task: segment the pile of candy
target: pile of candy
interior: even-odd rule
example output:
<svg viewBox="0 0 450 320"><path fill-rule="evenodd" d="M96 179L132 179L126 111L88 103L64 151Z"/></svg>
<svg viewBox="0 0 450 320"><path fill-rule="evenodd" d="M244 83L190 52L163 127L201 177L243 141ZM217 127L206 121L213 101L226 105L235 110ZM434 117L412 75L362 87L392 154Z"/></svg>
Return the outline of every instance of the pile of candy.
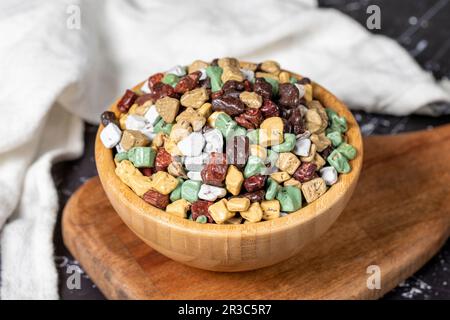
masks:
<svg viewBox="0 0 450 320"><path fill-rule="evenodd" d="M298 78L281 69L278 63L269 60L259 64L241 62L233 58L221 58L208 63L198 60L186 67L177 66L166 72L152 75L138 91L127 90L119 102L116 113L109 111L102 113L101 120L104 128L99 136L105 147L117 149L114 158L118 177L146 202L171 214L201 223L234 224L251 223L278 218L301 208L303 199L309 204L322 196L338 179L338 173L348 173L351 169L349 161L356 156L356 149L346 142L347 123L345 118L313 99L313 85L308 78Z"/></svg>

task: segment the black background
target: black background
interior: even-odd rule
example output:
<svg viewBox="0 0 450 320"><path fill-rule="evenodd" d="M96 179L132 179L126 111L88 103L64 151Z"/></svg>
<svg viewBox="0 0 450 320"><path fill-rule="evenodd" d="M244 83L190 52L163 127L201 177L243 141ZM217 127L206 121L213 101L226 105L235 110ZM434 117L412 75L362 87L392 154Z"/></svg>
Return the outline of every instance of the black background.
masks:
<svg viewBox="0 0 450 320"><path fill-rule="evenodd" d="M365 26L368 15L366 11L368 5L375 4L381 8L381 30L375 30L371 32L389 36L399 42L417 61L423 68L432 72L437 79L445 77L450 78L450 0L402 1L379 0L375 1L319 0L320 6L335 8L347 14ZM383 299L450 299L450 240L445 245L436 256L415 274L386 295ZM61 211L55 231L55 245L56 255L55 262L58 268L60 283L60 294L62 299L104 299L103 296L65 247L62 241L60 219ZM60 208L63 208L70 195L88 178L96 175L96 171L93 152L96 127L91 125L86 125L85 134L85 153L79 160L64 162L54 165L52 172L59 194ZM435 118L414 115L406 117L387 116L356 111L354 113L364 135L379 134L394 134L402 132L424 129L450 122L450 116ZM78 266L82 277L81 290L69 290L66 285L67 273L67 266Z"/></svg>

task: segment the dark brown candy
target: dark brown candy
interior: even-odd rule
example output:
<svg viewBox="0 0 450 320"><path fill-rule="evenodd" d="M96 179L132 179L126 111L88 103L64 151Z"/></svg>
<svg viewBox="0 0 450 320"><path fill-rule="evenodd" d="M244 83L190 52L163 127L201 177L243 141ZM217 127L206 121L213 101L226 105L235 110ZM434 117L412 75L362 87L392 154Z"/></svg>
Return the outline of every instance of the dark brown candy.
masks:
<svg viewBox="0 0 450 320"><path fill-rule="evenodd" d="M169 195L164 195L156 191L150 190L143 195L144 202L145 201L154 206L161 209L165 209L169 203L170 201Z"/></svg>
<svg viewBox="0 0 450 320"><path fill-rule="evenodd" d="M212 60L210 65L213 66L218 66L218 60L220 59L216 58Z"/></svg>
<svg viewBox="0 0 450 320"><path fill-rule="evenodd" d="M143 175L146 176L151 176L154 172L153 173L153 168L141 168L140 170Z"/></svg>
<svg viewBox="0 0 450 320"><path fill-rule="evenodd" d="M203 200L199 200L191 204L192 221L196 221L197 217L203 215L207 217L209 223L214 223L214 221L209 212L208 209L215 202Z"/></svg>
<svg viewBox="0 0 450 320"><path fill-rule="evenodd" d="M248 192L252 192L263 189L265 184L266 178L268 176L258 175L254 175L256 176L252 176L244 180L244 187Z"/></svg>
<svg viewBox="0 0 450 320"><path fill-rule="evenodd" d="M303 79L297 80L297 83L305 85L306 84L311 84L311 80L309 78L305 77L301 78Z"/></svg>
<svg viewBox="0 0 450 320"><path fill-rule="evenodd" d="M226 145L226 149L227 163L232 164L241 169L245 166L249 155L249 138L245 136L235 136L227 140Z"/></svg>
<svg viewBox="0 0 450 320"><path fill-rule="evenodd" d="M159 148L156 155L155 160L155 170L158 171L167 171L167 168L173 160L171 155L163 148Z"/></svg>
<svg viewBox="0 0 450 320"><path fill-rule="evenodd" d="M114 112L108 111L106 111L101 114L101 121L102 125L106 127L109 123L113 123L118 126L119 126L119 123L116 116L115 116Z"/></svg>
<svg viewBox="0 0 450 320"><path fill-rule="evenodd" d="M224 91L222 90L218 90L220 91L212 92L210 96L211 97L211 101L212 100L216 99L220 97L224 94Z"/></svg>
<svg viewBox="0 0 450 320"><path fill-rule="evenodd" d="M164 77L164 74L162 73L157 73L149 77L148 82L148 86L151 91L156 83L160 83Z"/></svg>
<svg viewBox="0 0 450 320"><path fill-rule="evenodd" d="M283 132L286 133L291 133L292 131L292 126L290 122L284 118L281 118L283 123Z"/></svg>
<svg viewBox="0 0 450 320"><path fill-rule="evenodd" d="M322 152L319 153L323 159L327 159L330 154L331 154L334 149L332 145L329 145L329 146L325 148Z"/></svg>
<svg viewBox="0 0 450 320"><path fill-rule="evenodd" d="M278 117L280 113L279 111L279 107L272 101L268 99L264 99L263 105L261 106L260 110L264 118L274 117Z"/></svg>
<svg viewBox="0 0 450 320"><path fill-rule="evenodd" d="M289 119L290 115L291 117L292 111L294 109L288 109L284 107L281 107L280 110L280 117L281 117L285 119Z"/></svg>
<svg viewBox="0 0 450 320"><path fill-rule="evenodd" d="M243 82L245 90L244 88L244 90L249 92L253 91L253 86L251 82L249 80L245 79Z"/></svg>
<svg viewBox="0 0 450 320"><path fill-rule="evenodd" d="M241 126L247 129L257 129L263 120L263 116L260 110L255 108L248 108L245 112L235 118L235 121Z"/></svg>
<svg viewBox="0 0 450 320"><path fill-rule="evenodd" d="M309 181L314 178L315 172L317 168L316 164L309 162L302 162L301 164L295 172L293 176L294 178L302 183Z"/></svg>
<svg viewBox="0 0 450 320"><path fill-rule="evenodd" d="M240 195L240 197L244 197L248 198L251 202L260 202L264 200L265 192L264 190L257 190L259 191L250 192Z"/></svg>
<svg viewBox="0 0 450 320"><path fill-rule="evenodd" d="M198 86L201 73L200 71L196 71L194 72L189 74L181 78L180 80L175 87L174 91L179 94L183 94L188 91L190 91L194 89Z"/></svg>
<svg viewBox="0 0 450 320"><path fill-rule="evenodd" d="M245 108L245 104L237 97L227 96L222 96L220 97L212 100L212 107L214 111L222 111L226 113L231 116L236 116L244 112Z"/></svg>
<svg viewBox="0 0 450 320"><path fill-rule="evenodd" d="M151 94L145 94L141 96L140 96L136 99L135 103L140 106L141 104L142 106L145 102L149 101L153 101L153 95Z"/></svg>
<svg viewBox="0 0 450 320"><path fill-rule="evenodd" d="M300 98L299 97L299 91L295 85L290 83L284 83L279 85L279 101L278 101L281 106L288 108L294 108L298 106Z"/></svg>
<svg viewBox="0 0 450 320"><path fill-rule="evenodd" d="M118 108L120 112L125 113L126 113L133 104L137 98L138 96L137 94L132 91L127 89L125 93L120 100L117 105Z"/></svg>
<svg viewBox="0 0 450 320"><path fill-rule="evenodd" d="M230 80L226 82L225 82L223 86L222 85L222 90L226 92L231 90L236 91L241 91L241 92L245 90L245 84L242 82L234 80Z"/></svg>
<svg viewBox="0 0 450 320"><path fill-rule="evenodd" d="M291 114L288 120L291 126L291 132L296 135L305 132L305 125L304 121L302 117L300 108L297 108L293 109Z"/></svg>
<svg viewBox="0 0 450 320"><path fill-rule="evenodd" d="M161 83L163 82L157 82L153 87L151 95L151 99L154 101L166 97L172 97L174 98L178 96L175 92L173 87L167 84Z"/></svg>
<svg viewBox="0 0 450 320"><path fill-rule="evenodd" d="M254 88L254 92L260 95L261 96L265 99L270 99L272 95L272 85L263 78L256 78L255 81Z"/></svg>
<svg viewBox="0 0 450 320"><path fill-rule="evenodd" d="M206 165L204 167L201 172L202 181L206 184L217 186L222 186L225 179L228 167L226 163L226 156L221 153L212 152L210 155L210 162Z"/></svg>

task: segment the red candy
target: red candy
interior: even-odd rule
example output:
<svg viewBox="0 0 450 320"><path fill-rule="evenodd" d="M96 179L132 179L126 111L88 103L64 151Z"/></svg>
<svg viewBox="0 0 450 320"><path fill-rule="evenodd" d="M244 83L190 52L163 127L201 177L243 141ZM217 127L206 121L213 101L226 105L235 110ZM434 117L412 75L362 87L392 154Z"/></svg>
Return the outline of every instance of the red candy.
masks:
<svg viewBox="0 0 450 320"><path fill-rule="evenodd" d="M306 182L314 178L315 171L317 168L316 164L312 163L303 162L295 172L293 176L294 178L302 183Z"/></svg>
<svg viewBox="0 0 450 320"><path fill-rule="evenodd" d="M237 117L235 119L236 122L243 127L247 129L257 129L263 120L263 117L261 112L259 109L253 108L249 108L243 113Z"/></svg>
<svg viewBox="0 0 450 320"><path fill-rule="evenodd" d="M208 209L214 202L210 201L203 200L199 200L191 204L192 220L194 221L198 218L196 217L203 215L207 217L209 223L213 223L214 221L209 212Z"/></svg>
<svg viewBox="0 0 450 320"><path fill-rule="evenodd" d="M143 195L143 199L150 204L156 207L161 209L165 209L169 203L170 199L169 195L164 195L156 191L150 190Z"/></svg>
<svg viewBox="0 0 450 320"><path fill-rule="evenodd" d="M173 160L171 155L163 148L159 148L156 155L155 162L155 170L158 171L167 171L167 168Z"/></svg>
<svg viewBox="0 0 450 320"><path fill-rule="evenodd" d="M183 94L196 88L199 83L199 79L201 75L201 71L197 71L187 75L180 79L180 80L175 87L174 91L179 94Z"/></svg>
<svg viewBox="0 0 450 320"><path fill-rule="evenodd" d="M228 167L226 163L226 156L221 153L216 153L214 152L210 154L210 163L203 168L201 172L202 181L206 184L217 186L222 186L225 179Z"/></svg>
<svg viewBox="0 0 450 320"><path fill-rule="evenodd" d="M244 187L248 192L252 192L263 189L265 184L266 178L266 176L260 175L254 175L256 176L252 176L244 180Z"/></svg>
<svg viewBox="0 0 450 320"><path fill-rule="evenodd" d="M138 95L132 91L127 89L125 93L118 103L117 106L120 112L124 113L128 111L138 97Z"/></svg>

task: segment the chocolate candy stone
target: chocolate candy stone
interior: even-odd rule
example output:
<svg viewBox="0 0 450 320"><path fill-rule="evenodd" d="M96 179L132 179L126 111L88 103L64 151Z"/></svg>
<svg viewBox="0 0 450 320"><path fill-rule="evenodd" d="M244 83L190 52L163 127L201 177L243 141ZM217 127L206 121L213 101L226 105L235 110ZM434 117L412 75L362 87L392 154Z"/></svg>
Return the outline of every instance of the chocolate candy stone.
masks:
<svg viewBox="0 0 450 320"><path fill-rule="evenodd" d="M247 161L249 154L249 139L245 136L242 135L238 136L234 136L227 140L226 149L227 163L235 165L239 168L243 168Z"/></svg>
<svg viewBox="0 0 450 320"><path fill-rule="evenodd" d="M177 200L181 199L181 190L182 184L185 182L181 179L179 179L179 183L177 187L170 193L170 201L173 202Z"/></svg>
<svg viewBox="0 0 450 320"><path fill-rule="evenodd" d="M335 168L337 172L342 173L347 173L351 171L351 168L349 163L345 156L344 156L337 150L333 150L332 152L327 158L328 163Z"/></svg>
<svg viewBox="0 0 450 320"><path fill-rule="evenodd" d="M187 180L182 184L181 189L181 197L191 203L192 203L198 200L198 193L200 189L202 183L199 181Z"/></svg>
<svg viewBox="0 0 450 320"><path fill-rule="evenodd" d="M212 92L216 92L221 90L223 84L221 78L223 71L221 67L211 65L213 66L208 66L206 69L206 73L209 78L210 78L211 90Z"/></svg>
<svg viewBox="0 0 450 320"><path fill-rule="evenodd" d="M240 196L240 197L244 197L248 198L251 202L260 202L264 200L265 192L264 190L257 190L259 191L245 193Z"/></svg>
<svg viewBox="0 0 450 320"><path fill-rule="evenodd" d="M246 107L244 103L238 98L240 97L235 97L228 95L226 96L222 96L212 100L211 104L214 111L222 111L226 113L231 116L236 116L244 112Z"/></svg>
<svg viewBox="0 0 450 320"><path fill-rule="evenodd" d="M256 156L249 156L248 159L247 163L244 170L244 178L248 178L252 176L260 174L264 174L266 169L264 162L262 159Z"/></svg>
<svg viewBox="0 0 450 320"><path fill-rule="evenodd" d="M253 192L264 188L264 185L266 180L266 176L260 175L255 175L245 179L244 184L244 188L249 192Z"/></svg>
<svg viewBox="0 0 450 320"><path fill-rule="evenodd" d="M356 149L351 145L344 142L345 143L341 143L336 150L338 151L344 156L348 159L351 160L355 158L356 156Z"/></svg>
<svg viewBox="0 0 450 320"><path fill-rule="evenodd" d="M296 144L296 134L286 133L284 135L284 142L281 144L272 146L272 150L279 153L285 152L289 152L293 150Z"/></svg>
<svg viewBox="0 0 450 320"><path fill-rule="evenodd" d="M268 180L268 184L265 196L266 201L267 200L274 200L281 187L280 186L274 179L270 178Z"/></svg>
<svg viewBox="0 0 450 320"><path fill-rule="evenodd" d="M155 159L156 153L154 149L150 147L134 147L128 151L128 158L133 164L136 168L140 168L153 167Z"/></svg>
<svg viewBox="0 0 450 320"><path fill-rule="evenodd" d="M326 136L331 142L333 146L333 147L337 147L343 142L343 138L341 133L338 131L330 131L330 132L326 134Z"/></svg>
<svg viewBox="0 0 450 320"><path fill-rule="evenodd" d="M111 122L118 126L119 126L119 122L117 118L114 113L115 112L108 111L106 111L101 114L101 122L104 127L105 127Z"/></svg>
<svg viewBox="0 0 450 320"><path fill-rule="evenodd" d="M289 186L285 186L287 187L282 187L277 194L276 199L280 202L281 208L282 211L291 212L295 211L301 208L302 206L302 202L301 191L297 187Z"/></svg>

